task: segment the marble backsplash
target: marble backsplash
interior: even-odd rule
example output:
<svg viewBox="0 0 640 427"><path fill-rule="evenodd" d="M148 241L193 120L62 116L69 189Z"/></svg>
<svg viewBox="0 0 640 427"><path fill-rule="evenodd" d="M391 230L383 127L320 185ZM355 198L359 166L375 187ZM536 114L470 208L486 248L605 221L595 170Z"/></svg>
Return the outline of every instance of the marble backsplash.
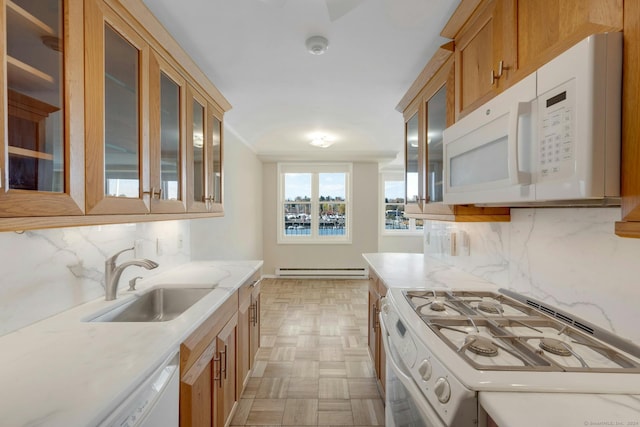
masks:
<svg viewBox="0 0 640 427"><path fill-rule="evenodd" d="M120 281L120 289L126 286L128 280L136 276L149 277L186 262L190 261L190 221L166 221L144 223L66 228L34 231L0 233L0 253L5 254L0 261L2 276L0 283L0 336L55 314L94 299L104 297L104 263L106 258L123 249L136 245L138 253L126 252L118 257L118 262L135 258L149 258L159 263L159 267L149 271L142 268L130 267L125 270Z"/></svg>
<svg viewBox="0 0 640 427"><path fill-rule="evenodd" d="M528 208L511 210L511 223L461 223L451 224L429 221L425 222L425 253L506 288L529 295L611 331L640 345L640 329L636 326L640 320L638 305L640 298L640 240L616 237L613 224L620 219L620 208ZM466 232L469 243L468 254L458 250L459 255L451 255L447 239L451 232L457 233L458 246Z"/></svg>

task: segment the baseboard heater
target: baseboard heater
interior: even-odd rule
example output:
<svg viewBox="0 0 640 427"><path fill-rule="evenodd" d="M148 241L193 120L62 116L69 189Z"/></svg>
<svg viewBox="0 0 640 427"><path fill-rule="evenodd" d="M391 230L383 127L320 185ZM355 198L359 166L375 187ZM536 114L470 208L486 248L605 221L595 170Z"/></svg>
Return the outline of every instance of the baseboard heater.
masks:
<svg viewBox="0 0 640 427"><path fill-rule="evenodd" d="M304 278L359 278L357 279L368 278L368 268L276 268L276 276L279 277Z"/></svg>

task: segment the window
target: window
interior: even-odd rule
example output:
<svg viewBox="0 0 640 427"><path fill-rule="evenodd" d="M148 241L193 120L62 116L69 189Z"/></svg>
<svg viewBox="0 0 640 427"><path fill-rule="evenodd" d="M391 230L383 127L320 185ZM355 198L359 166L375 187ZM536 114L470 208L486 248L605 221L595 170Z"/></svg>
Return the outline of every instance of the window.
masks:
<svg viewBox="0 0 640 427"><path fill-rule="evenodd" d="M408 218L404 216L405 202L404 196L405 190L404 176L400 173L383 173L381 176L381 196L382 203L381 214L382 234L389 235L411 235L422 234L423 230L423 219Z"/></svg>
<svg viewBox="0 0 640 427"><path fill-rule="evenodd" d="M351 164L288 164L280 163L278 167L279 184L278 243L351 243L351 209L350 205L351 171Z"/></svg>

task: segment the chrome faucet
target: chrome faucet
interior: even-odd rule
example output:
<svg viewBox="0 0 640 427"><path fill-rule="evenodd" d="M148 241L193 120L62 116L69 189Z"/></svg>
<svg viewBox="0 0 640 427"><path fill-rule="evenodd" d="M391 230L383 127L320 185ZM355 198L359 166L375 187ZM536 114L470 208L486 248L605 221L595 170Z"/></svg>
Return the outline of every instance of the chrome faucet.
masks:
<svg viewBox="0 0 640 427"><path fill-rule="evenodd" d="M159 266L159 264L149 259L135 259L124 262L118 266L116 266L116 260L119 255L127 251L134 250L134 246L118 252L105 261L105 289L106 301L110 301L116 299L119 280L124 269L133 265L143 267L148 270L153 269Z"/></svg>

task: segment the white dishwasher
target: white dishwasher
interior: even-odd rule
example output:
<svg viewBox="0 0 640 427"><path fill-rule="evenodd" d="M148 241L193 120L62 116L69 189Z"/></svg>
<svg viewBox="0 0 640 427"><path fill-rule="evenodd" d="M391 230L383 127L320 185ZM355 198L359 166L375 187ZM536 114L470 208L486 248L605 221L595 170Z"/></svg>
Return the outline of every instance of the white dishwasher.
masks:
<svg viewBox="0 0 640 427"><path fill-rule="evenodd" d="M169 357L124 401L101 423L98 427L177 427L179 423L179 355L177 351Z"/></svg>

